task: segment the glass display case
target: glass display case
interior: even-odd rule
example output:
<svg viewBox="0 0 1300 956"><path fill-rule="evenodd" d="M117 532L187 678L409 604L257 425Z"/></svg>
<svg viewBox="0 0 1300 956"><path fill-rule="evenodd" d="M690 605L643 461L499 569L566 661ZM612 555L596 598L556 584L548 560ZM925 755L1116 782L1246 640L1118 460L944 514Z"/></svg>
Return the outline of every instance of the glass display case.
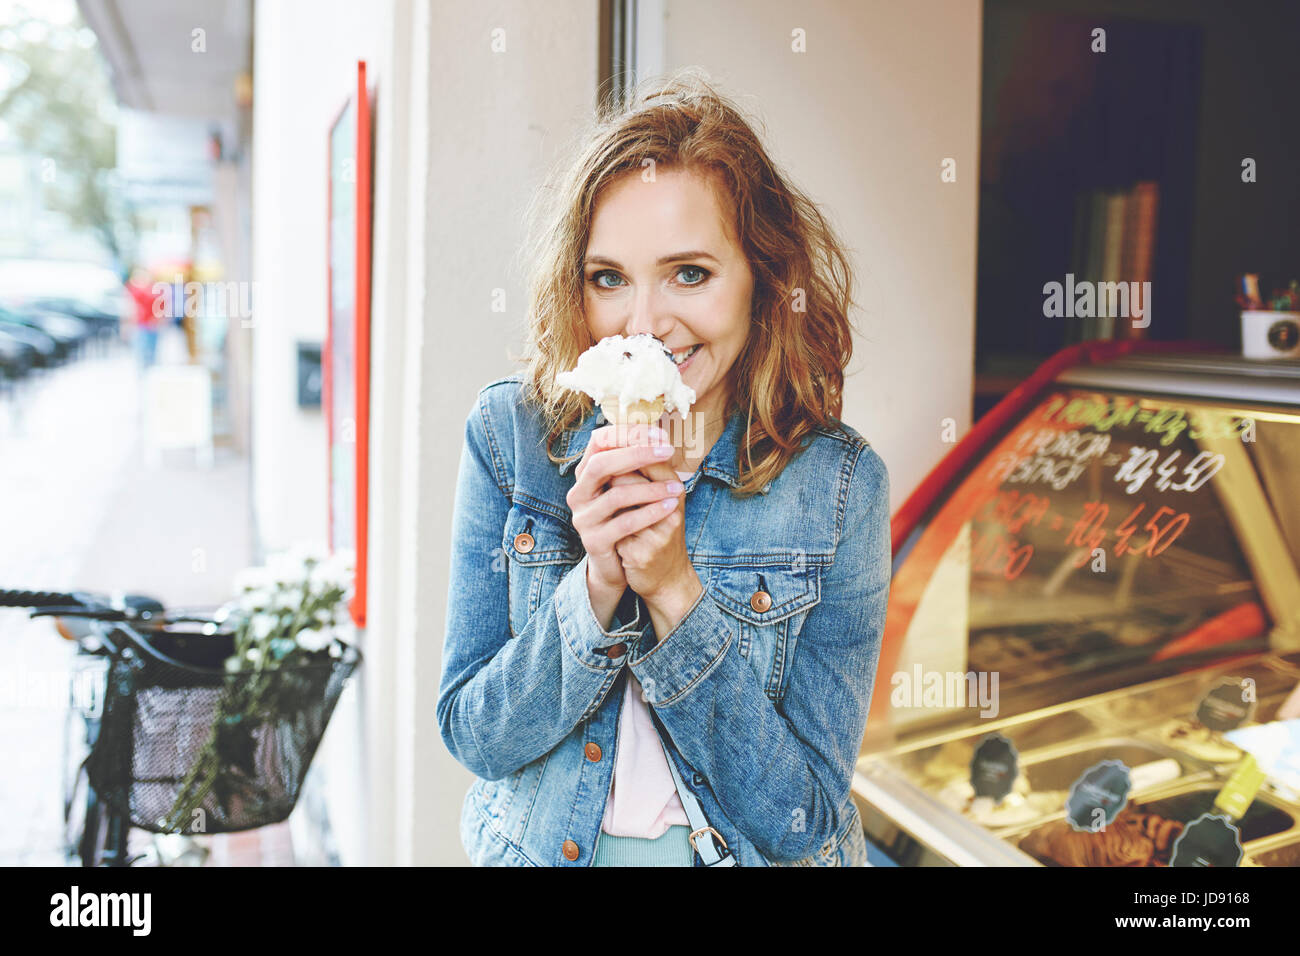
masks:
<svg viewBox="0 0 1300 956"><path fill-rule="evenodd" d="M1225 733L1300 714L1300 502L1300 364L1258 375L1258 364L1225 357L1165 355L1068 368L1026 396L995 431L987 431L900 542L896 525L894 580L870 720L853 788L869 837L902 865L1166 865L1183 829L1207 811L1245 754ZM1234 824L1243 847L1242 866L1300 864L1300 794L1269 774ZM1132 782L1116 820L1094 831L1067 814L1066 798L1083 773L1109 760L1123 764ZM1016 762L1008 786L977 792L971 764L982 741L1008 741Z"/></svg>

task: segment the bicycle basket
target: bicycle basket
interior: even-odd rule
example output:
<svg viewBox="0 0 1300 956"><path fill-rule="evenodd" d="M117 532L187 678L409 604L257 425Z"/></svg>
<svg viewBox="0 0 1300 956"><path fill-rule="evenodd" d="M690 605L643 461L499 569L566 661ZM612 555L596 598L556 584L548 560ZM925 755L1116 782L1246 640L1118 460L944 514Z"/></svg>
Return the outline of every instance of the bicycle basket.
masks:
<svg viewBox="0 0 1300 956"><path fill-rule="evenodd" d="M340 641L344 652L336 659L325 650L311 655L309 663L265 669L259 677L224 671L224 660L233 653L233 635L160 634L146 636L121 628L122 641L109 666L100 732L86 764L90 780L102 800L128 816L133 827L159 833L218 833L252 829L286 820L295 805L304 779L345 682L361 662L361 651ZM211 786L196 792L192 777L208 743L220 738ZM188 782L193 809L169 824L169 818Z"/></svg>

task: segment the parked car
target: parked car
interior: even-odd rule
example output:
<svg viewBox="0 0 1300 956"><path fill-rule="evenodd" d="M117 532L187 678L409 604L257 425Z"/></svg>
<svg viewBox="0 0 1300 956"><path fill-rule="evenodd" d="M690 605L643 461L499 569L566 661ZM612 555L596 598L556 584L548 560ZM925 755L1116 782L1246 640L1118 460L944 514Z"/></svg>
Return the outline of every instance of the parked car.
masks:
<svg viewBox="0 0 1300 956"><path fill-rule="evenodd" d="M83 320L57 313L28 308L17 309L0 306L0 320L9 325L16 325L40 331L53 340L57 346L56 358L60 361L75 354L92 333L90 325Z"/></svg>
<svg viewBox="0 0 1300 956"><path fill-rule="evenodd" d="M117 331L121 317L130 310L130 302L121 275L110 267L97 263L62 260L7 259L0 262L0 305L56 313L75 318L89 324L93 331L103 334Z"/></svg>
<svg viewBox="0 0 1300 956"><path fill-rule="evenodd" d="M34 366L48 368L58 363L62 357L60 344L53 336L39 328L26 324L11 313L0 309L0 330L10 337L31 346L35 351Z"/></svg>
<svg viewBox="0 0 1300 956"><path fill-rule="evenodd" d="M10 382L21 378L27 374L34 364L36 350L30 345L0 328L0 377Z"/></svg>
<svg viewBox="0 0 1300 956"><path fill-rule="evenodd" d="M120 330L121 316L117 313L110 313L87 301L65 296L56 297L36 297L25 302L24 306L47 313L54 313L74 318L88 323L94 335L106 338L115 338Z"/></svg>

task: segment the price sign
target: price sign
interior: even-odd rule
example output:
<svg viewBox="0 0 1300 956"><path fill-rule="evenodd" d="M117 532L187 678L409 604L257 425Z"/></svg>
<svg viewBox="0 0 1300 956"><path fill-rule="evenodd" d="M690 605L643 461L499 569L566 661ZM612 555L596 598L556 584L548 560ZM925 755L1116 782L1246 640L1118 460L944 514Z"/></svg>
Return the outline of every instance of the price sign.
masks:
<svg viewBox="0 0 1300 956"><path fill-rule="evenodd" d="M1105 760L1094 765L1084 772L1071 787L1066 803L1067 819L1075 830L1095 832L1112 823L1126 804L1131 787L1131 778L1129 770L1123 762L1115 760Z"/></svg>
<svg viewBox="0 0 1300 956"><path fill-rule="evenodd" d="M1203 814L1194 821L1187 825L1174 843L1170 866L1193 867L1239 867L1243 854L1239 830L1224 816Z"/></svg>
<svg viewBox="0 0 1300 956"><path fill-rule="evenodd" d="M1196 711L1196 719L1207 728L1219 732L1235 729L1253 716L1256 706L1253 679L1228 678L1210 691L1201 699Z"/></svg>
<svg viewBox="0 0 1300 956"><path fill-rule="evenodd" d="M990 797L998 803L1010 793L1018 773L1018 755L1013 743L1001 734L991 734L983 739L976 749L971 764L971 784L976 797Z"/></svg>

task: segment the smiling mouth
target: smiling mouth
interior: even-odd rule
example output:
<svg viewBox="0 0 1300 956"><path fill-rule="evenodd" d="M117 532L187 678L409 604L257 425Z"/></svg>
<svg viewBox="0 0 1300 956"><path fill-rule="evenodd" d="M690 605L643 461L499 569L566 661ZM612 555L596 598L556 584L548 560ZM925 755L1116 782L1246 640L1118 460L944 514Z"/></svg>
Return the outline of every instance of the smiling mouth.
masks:
<svg viewBox="0 0 1300 956"><path fill-rule="evenodd" d="M672 361L679 367L683 365L702 347L702 342L697 344L679 352L672 353Z"/></svg>

